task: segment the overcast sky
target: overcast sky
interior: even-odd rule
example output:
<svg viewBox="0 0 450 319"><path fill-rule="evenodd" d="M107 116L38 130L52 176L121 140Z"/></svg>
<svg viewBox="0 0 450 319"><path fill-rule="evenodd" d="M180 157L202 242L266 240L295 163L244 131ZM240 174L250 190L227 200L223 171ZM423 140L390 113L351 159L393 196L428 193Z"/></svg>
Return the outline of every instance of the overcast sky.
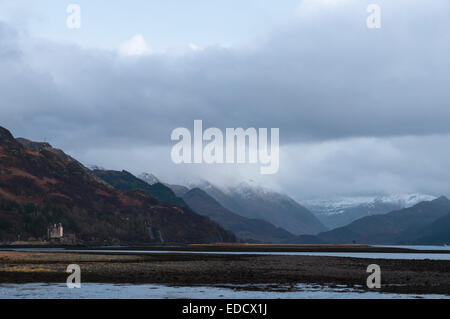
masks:
<svg viewBox="0 0 450 319"><path fill-rule="evenodd" d="M18 136L47 141L86 163L114 169L126 169L134 173L151 172L164 180L178 183L195 176L225 183L243 179L251 179L286 192L297 199L341 195L420 192L435 195L450 195L450 2L446 0L349 0L245 1L229 0L151 1L137 0L117 3L101 0L80 0L82 25L80 29L67 29L66 22L68 1L0 0L0 124ZM194 119L202 119L205 127L246 127L280 128L281 155L279 174L261 177L258 165L173 165L170 160L170 132L179 126L192 129ZM381 29L367 29L367 7L372 2L381 6Z"/></svg>

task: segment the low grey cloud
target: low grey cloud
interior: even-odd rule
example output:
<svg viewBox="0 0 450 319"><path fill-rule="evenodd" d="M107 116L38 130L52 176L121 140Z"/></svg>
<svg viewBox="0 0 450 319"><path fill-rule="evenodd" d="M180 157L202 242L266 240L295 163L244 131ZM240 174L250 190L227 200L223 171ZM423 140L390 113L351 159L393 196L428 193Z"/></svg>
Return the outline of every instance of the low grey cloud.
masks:
<svg viewBox="0 0 450 319"><path fill-rule="evenodd" d="M280 163L280 174L271 181L292 192L312 192L343 190L348 193L363 190L367 192L380 190L383 184L392 188L425 188L430 191L447 190L448 186L423 180L419 167L408 170L400 163L410 157L419 158L428 165L426 171L433 176L433 165L439 165L445 138L450 132L450 91L447 86L450 70L450 4L447 0L378 1L382 8L382 29L373 30L366 27L368 1L316 1L305 0L298 6L296 19L289 24L244 47L228 48L213 46L180 54L153 53L140 56L124 56L116 52L80 48L32 38L22 30L0 23L0 125L10 128L15 134L39 140L45 139L85 160L129 169L130 161L124 161L121 155L135 151L143 158L155 160L147 169L141 159L132 169L151 170L157 166L161 173L174 178L169 160L170 132L177 127L192 127L194 119L202 119L205 127L279 127L286 158ZM414 145L425 138L436 147L430 150L436 162L427 162ZM313 145L324 152L309 164L306 145ZM339 152L329 153L337 146L361 151L352 153ZM192 170L206 176L209 168L202 168ZM310 189L299 189L298 183L310 183ZM347 183L349 173L354 175L355 181ZM410 178L416 182L412 184L405 183ZM407 138L417 142L406 143Z"/></svg>

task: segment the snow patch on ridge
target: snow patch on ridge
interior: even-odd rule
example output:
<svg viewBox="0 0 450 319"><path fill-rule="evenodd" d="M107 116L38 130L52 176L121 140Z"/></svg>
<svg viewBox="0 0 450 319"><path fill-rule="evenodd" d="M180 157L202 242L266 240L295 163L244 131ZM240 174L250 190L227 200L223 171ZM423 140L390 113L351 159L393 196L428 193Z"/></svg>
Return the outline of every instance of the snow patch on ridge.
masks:
<svg viewBox="0 0 450 319"><path fill-rule="evenodd" d="M410 207L422 201L430 201L436 199L436 196L429 195L425 194L414 193L410 194L396 194L377 196L366 196L344 197L336 197L329 199L322 199L306 200L302 203L307 207L315 211L319 211L323 214L342 214L346 209L363 205L367 207L373 207L379 204L395 204L402 208Z"/></svg>

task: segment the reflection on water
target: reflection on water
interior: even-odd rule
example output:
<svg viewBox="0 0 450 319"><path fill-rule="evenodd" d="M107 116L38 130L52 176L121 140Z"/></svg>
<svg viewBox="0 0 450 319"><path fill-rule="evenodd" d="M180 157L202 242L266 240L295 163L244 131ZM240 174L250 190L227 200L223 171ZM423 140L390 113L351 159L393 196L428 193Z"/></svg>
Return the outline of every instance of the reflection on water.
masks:
<svg viewBox="0 0 450 319"><path fill-rule="evenodd" d="M0 284L0 299L20 299L24 298L39 299L119 299L123 298L140 299L203 299L207 298L242 299L259 299L263 298L286 299L356 299L360 298L369 299L379 299L434 298L450 298L450 296L438 295L426 295L396 294L372 292L366 292L359 288L333 287L313 285L298 284L294 286L256 285L250 286L237 286L225 285L221 287L201 286L185 287L150 284L134 285L130 284L108 284L88 283L82 284L81 289L70 289L64 284L29 283L31 284ZM270 291L261 291L262 287Z"/></svg>

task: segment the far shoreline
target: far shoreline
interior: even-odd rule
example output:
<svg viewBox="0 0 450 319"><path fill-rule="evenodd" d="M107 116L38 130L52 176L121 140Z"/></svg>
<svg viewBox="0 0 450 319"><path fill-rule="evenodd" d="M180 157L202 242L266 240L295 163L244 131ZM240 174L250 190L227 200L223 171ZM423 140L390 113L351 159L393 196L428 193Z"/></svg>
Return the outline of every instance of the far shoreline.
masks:
<svg viewBox="0 0 450 319"><path fill-rule="evenodd" d="M131 251L163 251L216 252L327 252L331 253L335 252L362 253L415 253L438 254L450 254L450 247L447 249L421 249L424 245L417 245L417 248L395 247L387 247L390 245L346 244L270 244L238 243L214 243L210 244L145 244L138 245L134 244L126 245L82 245L34 244L0 245L0 250L17 250L15 249L35 251L52 249L71 250L110 250L111 252L123 250ZM407 245L409 247L414 245Z"/></svg>

